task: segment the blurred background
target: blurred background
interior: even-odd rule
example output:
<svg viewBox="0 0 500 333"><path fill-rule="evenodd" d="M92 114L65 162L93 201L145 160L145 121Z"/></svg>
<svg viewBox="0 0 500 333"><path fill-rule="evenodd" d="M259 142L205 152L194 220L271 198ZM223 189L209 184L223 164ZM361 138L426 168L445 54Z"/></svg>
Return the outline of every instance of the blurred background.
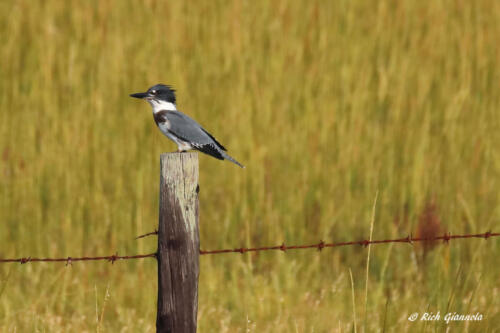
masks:
<svg viewBox="0 0 500 333"><path fill-rule="evenodd" d="M233 1L65 1L9 0L0 2L0 257L67 256L150 253L156 251L156 237L134 241L135 236L154 230L158 222L159 154L177 149L156 127L148 105L127 96L159 82L174 85L178 94L178 108L199 121L227 147L231 155L246 165L246 169L200 155L200 233L202 249L255 246L358 240L368 238L374 212L373 239L497 230L500 219L500 68L500 2L492 0L466 1ZM481 333L500 327L499 243L498 239L455 241L446 246L379 245L371 247L370 270L366 273L367 249L358 247L302 251L201 257L199 296L199 332L292 332L461 330ZM0 332L154 332L156 313L156 261L148 259L131 262L55 264L0 264ZM410 313L435 312L482 313L482 322L408 322Z"/></svg>

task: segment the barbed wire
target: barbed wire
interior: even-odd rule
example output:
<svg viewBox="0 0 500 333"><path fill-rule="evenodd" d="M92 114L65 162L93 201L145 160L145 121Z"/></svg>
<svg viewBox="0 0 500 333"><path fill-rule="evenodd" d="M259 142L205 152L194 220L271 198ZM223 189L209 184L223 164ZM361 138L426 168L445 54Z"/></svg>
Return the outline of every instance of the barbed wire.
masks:
<svg viewBox="0 0 500 333"><path fill-rule="evenodd" d="M81 257L73 257L51 258L40 258L32 257L12 258L4 259L0 258L0 263L8 263L17 262L23 264L34 262L66 262L67 265L71 265L73 262L80 261L99 261L104 260L113 263L116 261L120 260L141 259L151 257L156 257L156 251L155 253L123 256L116 254L108 256L97 256L91 257L87 256Z"/></svg>
<svg viewBox="0 0 500 333"><path fill-rule="evenodd" d="M478 238L487 239L500 236L500 233L496 233L490 231L477 234L468 234L452 235L448 233L441 236L429 237L413 237L411 234L404 238L377 240L365 240L330 243L326 243L323 241L314 244L300 245L288 245L284 244L272 246L247 248L243 247L231 249L209 250L199 250L200 255L208 255L228 253L238 253L242 254L251 252L270 251L279 250L285 252L289 250L312 249L316 249L320 251L326 248L359 245L364 246L391 243L407 243L411 245L417 242L431 242L442 241L447 244L450 240ZM116 254L108 256L80 257L41 258L33 257L9 258L0 258L0 263L19 263L23 264L35 262L66 262L66 265L70 265L74 262L81 261L107 261L113 263L119 260L130 260L148 258L156 258L158 253L154 253L122 256ZM156 230L155 231L139 236L136 239L159 233Z"/></svg>
<svg viewBox="0 0 500 333"><path fill-rule="evenodd" d="M487 239L491 237L496 237L500 236L500 233L493 233L489 230L488 232L477 234L467 234L457 235L445 234L441 236L429 237L413 237L410 235L404 238L380 240L364 240L343 242L331 243L325 243L323 240L318 243L305 245L287 245L283 243L280 245L264 247L227 249L215 250L200 250L200 255L218 254L227 253L241 253L278 250L283 251L305 249L316 249L320 251L325 248L329 248L346 246L359 245L365 246L377 244L394 243L405 243L412 244L415 242L428 242L443 241L445 244L452 240L458 239L477 238L482 238Z"/></svg>
<svg viewBox="0 0 500 333"><path fill-rule="evenodd" d="M152 235L156 235L158 234L158 230L155 229L153 232L150 232L136 237L135 239L138 239L146 237Z"/></svg>

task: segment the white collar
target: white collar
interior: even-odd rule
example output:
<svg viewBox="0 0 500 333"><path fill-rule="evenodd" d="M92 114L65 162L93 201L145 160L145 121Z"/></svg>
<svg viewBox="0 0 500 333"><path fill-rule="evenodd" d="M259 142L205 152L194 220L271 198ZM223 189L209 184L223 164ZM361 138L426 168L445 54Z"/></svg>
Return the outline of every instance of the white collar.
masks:
<svg viewBox="0 0 500 333"><path fill-rule="evenodd" d="M172 111L176 111L177 109L175 104L173 103L160 100L149 99L147 100L152 107L153 108L153 112L155 113L162 110Z"/></svg>

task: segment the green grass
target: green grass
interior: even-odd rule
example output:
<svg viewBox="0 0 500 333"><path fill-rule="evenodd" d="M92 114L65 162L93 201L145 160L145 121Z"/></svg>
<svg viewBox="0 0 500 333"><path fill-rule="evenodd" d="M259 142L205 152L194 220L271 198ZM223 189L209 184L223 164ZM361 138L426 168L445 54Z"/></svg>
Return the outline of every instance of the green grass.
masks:
<svg viewBox="0 0 500 333"><path fill-rule="evenodd" d="M498 231L500 218L500 95L497 88L500 81L500 2L492 0L466 1L258 1L236 2L126 1L65 1L9 0L0 2L0 256L65 256L149 253L156 249L155 239L136 240L132 238L157 227L159 167L159 154L176 148L156 128L148 105L127 96L159 82L171 84L178 90L178 107L198 120L229 148L229 153L248 167L244 170L205 156L200 156L200 242L205 250L232 247L366 239L369 235L375 196L378 192L372 239L407 236L435 220L441 230L456 233ZM351 247L300 252L202 256L199 295L199 332L240 332L423 331L444 331L448 327L442 322L408 322L407 317L415 311L483 313L483 322L450 323L451 331L487 332L500 328L499 243L498 239L458 241L424 252L422 247L403 244L372 246L367 272L367 248ZM133 262L56 264L0 264L0 332L153 332L156 313L156 266L153 259ZM434 203L433 217L425 219L428 203Z"/></svg>

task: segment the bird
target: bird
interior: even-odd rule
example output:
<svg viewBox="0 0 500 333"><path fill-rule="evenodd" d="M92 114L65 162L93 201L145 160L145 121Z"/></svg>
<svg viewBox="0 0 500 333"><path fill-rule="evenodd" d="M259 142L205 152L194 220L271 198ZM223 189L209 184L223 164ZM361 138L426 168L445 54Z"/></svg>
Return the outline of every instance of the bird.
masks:
<svg viewBox="0 0 500 333"><path fill-rule="evenodd" d="M221 160L228 160L244 169L244 166L228 154L226 148L221 144L206 130L197 122L187 115L177 110L175 90L171 86L159 83L151 87L146 92L134 93L129 95L132 97L145 100L151 105L154 119L156 124L162 133L175 143L177 144L178 148L177 152L185 152L194 149Z"/></svg>

